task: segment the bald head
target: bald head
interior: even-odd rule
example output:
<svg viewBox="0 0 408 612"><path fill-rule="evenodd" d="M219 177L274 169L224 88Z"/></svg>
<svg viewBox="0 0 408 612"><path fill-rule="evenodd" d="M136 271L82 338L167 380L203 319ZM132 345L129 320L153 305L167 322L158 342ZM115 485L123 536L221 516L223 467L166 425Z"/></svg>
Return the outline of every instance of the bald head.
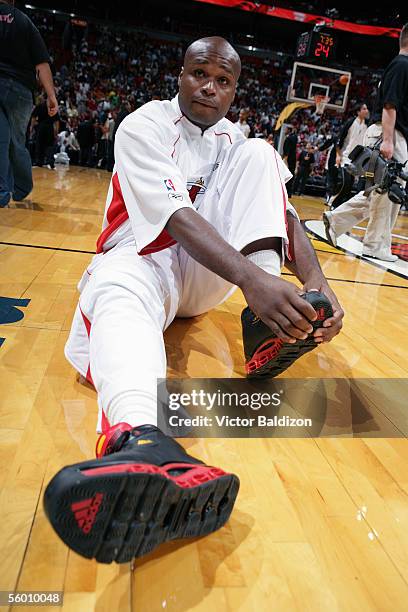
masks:
<svg viewBox="0 0 408 612"><path fill-rule="evenodd" d="M224 64L233 70L234 76L238 80L241 70L241 63L239 55L227 40L218 36L200 38L189 45L186 51L184 59L184 66L190 61L200 55L211 55L216 58L218 58L219 64Z"/></svg>
<svg viewBox="0 0 408 612"><path fill-rule="evenodd" d="M180 108L184 115L193 123L204 129L214 125L227 114L235 95L236 87L241 68L241 64L239 56L232 46L222 37L208 37L194 41L187 49L179 79L179 102Z"/></svg>

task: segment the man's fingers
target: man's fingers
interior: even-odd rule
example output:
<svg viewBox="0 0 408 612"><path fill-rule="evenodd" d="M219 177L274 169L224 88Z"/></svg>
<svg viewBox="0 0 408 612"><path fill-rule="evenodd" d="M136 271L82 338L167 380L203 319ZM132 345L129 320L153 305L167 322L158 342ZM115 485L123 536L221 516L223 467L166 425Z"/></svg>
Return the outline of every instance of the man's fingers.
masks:
<svg viewBox="0 0 408 612"><path fill-rule="evenodd" d="M289 320L293 326L304 332L308 334L313 332L313 327L310 322L306 319L296 310L290 306L285 310L285 315Z"/></svg>
<svg viewBox="0 0 408 612"><path fill-rule="evenodd" d="M327 319L323 322L323 327L330 327L337 324L341 323L341 319L343 318L344 314L342 310L338 310L334 312L333 316Z"/></svg>
<svg viewBox="0 0 408 612"><path fill-rule="evenodd" d="M287 334L274 320L268 319L264 319L264 321L272 331L276 334L278 338L282 339L285 342L291 343L295 343L296 339Z"/></svg>
<svg viewBox="0 0 408 612"><path fill-rule="evenodd" d="M340 333L340 328L334 328L322 329L316 331L314 335L314 338L316 342L328 342L334 338L334 337Z"/></svg>
<svg viewBox="0 0 408 612"><path fill-rule="evenodd" d="M306 339L308 335L306 332L293 325L289 319L287 318L286 314L277 313L274 318L283 331L290 337L298 339Z"/></svg>
<svg viewBox="0 0 408 612"><path fill-rule="evenodd" d="M313 321L317 319L317 314L314 308L304 298L300 297L295 293L290 301L292 306L299 312L309 321Z"/></svg>

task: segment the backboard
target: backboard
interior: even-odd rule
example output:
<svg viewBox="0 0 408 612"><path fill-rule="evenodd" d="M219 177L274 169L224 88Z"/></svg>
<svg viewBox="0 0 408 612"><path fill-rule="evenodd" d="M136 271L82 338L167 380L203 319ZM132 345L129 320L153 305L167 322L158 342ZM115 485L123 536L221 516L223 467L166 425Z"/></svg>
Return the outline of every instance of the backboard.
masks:
<svg viewBox="0 0 408 612"><path fill-rule="evenodd" d="M350 83L351 73L343 70L299 62L294 62L290 85L288 86L287 101L292 102L296 101L314 103L316 94L329 97L329 101L326 108L341 112L345 111Z"/></svg>

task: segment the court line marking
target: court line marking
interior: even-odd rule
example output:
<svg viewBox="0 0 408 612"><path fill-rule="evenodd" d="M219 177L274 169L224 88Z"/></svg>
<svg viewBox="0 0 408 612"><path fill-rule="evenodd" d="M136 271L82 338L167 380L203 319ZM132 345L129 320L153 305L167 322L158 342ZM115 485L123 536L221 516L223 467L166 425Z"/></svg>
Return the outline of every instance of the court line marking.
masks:
<svg viewBox="0 0 408 612"><path fill-rule="evenodd" d="M383 271L407 280L407 273L400 272L395 269L395 263L393 262L388 263L383 261L373 259L368 256L358 254L345 247L338 244L336 248L350 255ZM324 226L322 221L314 219L302 221L303 227L311 234L323 242L329 244L325 236ZM312 228L309 224L318 224L317 226ZM400 261L401 263L405 260L399 260L398 263L401 268ZM353 240L357 243L362 244L354 238ZM322 233L318 233L321 229Z"/></svg>
<svg viewBox="0 0 408 612"><path fill-rule="evenodd" d="M335 278L324 276L328 281L332 281L350 283L356 284L367 285L382 287L388 287L395 288L408 289L408 286L403 286L384 283L377 283L366 281L360 281L352 279ZM291 273L282 272L282 276L290 276L295 277L295 275Z"/></svg>
<svg viewBox="0 0 408 612"><path fill-rule="evenodd" d="M94 255L97 254L93 251L90 251L74 249L69 249L58 247L43 246L39 245L34 245L18 243L12 243L0 241L0 244L11 246L17 246L29 248L34 248L58 251L69 252ZM356 284L360 284L385 287L408 289L408 286L403 286L384 283L377 283L365 281L360 281L352 279L334 278L330 277L326 277L327 280L341 282L346 282ZM282 275L289 276L295 276L290 273L282 272Z"/></svg>
<svg viewBox="0 0 408 612"><path fill-rule="evenodd" d="M0 244L11 246L17 246L31 248L45 249L50 250L66 252L81 253L95 255L96 253L95 251L91 251L75 249L64 248L58 247L54 247L42 245L36 245L21 243L13 243L0 241Z"/></svg>

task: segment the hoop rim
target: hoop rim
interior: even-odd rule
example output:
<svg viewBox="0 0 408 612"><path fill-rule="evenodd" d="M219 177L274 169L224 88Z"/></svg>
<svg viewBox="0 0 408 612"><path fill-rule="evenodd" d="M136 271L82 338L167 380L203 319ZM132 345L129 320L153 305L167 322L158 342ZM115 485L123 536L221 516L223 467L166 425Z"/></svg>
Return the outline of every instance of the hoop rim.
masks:
<svg viewBox="0 0 408 612"><path fill-rule="evenodd" d="M316 107L316 113L320 115L321 113L322 115L326 107L330 100L330 96L326 96L321 94L314 94L313 97Z"/></svg>

